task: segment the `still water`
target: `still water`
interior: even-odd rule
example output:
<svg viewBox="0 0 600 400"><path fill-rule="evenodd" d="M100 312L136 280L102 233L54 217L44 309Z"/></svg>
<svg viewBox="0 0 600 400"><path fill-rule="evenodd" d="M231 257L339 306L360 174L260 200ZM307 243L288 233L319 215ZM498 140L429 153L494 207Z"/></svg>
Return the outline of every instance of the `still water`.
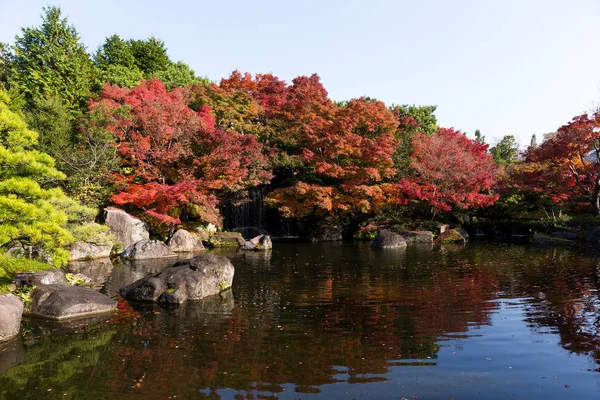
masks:
<svg viewBox="0 0 600 400"><path fill-rule="evenodd" d="M50 324L26 319L24 334L20 339L0 346L0 399L230 399L297 398L432 399L600 399L600 256L567 249L538 249L527 246L471 243L465 247L412 246L404 250L373 250L363 244L276 244L272 253L227 253L237 269L232 291L175 309L120 302L120 312L99 319ZM134 265L84 263L70 267L93 276L106 294L114 295L119 287L166 266L161 263Z"/></svg>

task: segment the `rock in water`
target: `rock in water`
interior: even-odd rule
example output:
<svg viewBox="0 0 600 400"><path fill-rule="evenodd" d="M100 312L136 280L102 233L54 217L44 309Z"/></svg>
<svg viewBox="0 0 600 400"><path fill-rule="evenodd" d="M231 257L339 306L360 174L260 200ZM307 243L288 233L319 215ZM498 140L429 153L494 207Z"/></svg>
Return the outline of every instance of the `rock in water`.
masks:
<svg viewBox="0 0 600 400"><path fill-rule="evenodd" d="M258 251L263 250L268 250L272 249L272 241L270 236L266 235L259 235L245 242L244 246L241 248L244 250L254 250Z"/></svg>
<svg viewBox="0 0 600 400"><path fill-rule="evenodd" d="M0 295L0 342L11 339L19 334L23 309L23 303L19 298L11 294Z"/></svg>
<svg viewBox="0 0 600 400"><path fill-rule="evenodd" d="M464 232L466 236L463 235L459 229L449 229L440 234L437 239L437 243L466 243L468 239L468 234Z"/></svg>
<svg viewBox="0 0 600 400"><path fill-rule="evenodd" d="M172 257L176 257L176 254L166 245L162 242L157 240L147 240L147 239L138 242L126 248L121 254L121 258L132 259L151 259Z"/></svg>
<svg viewBox="0 0 600 400"><path fill-rule="evenodd" d="M179 229L172 236L167 243L168 247L174 252L195 252L204 250L204 246L203 246L201 241L186 230Z"/></svg>
<svg viewBox="0 0 600 400"><path fill-rule="evenodd" d="M208 241L208 245L215 248L222 247L242 247L246 242L242 235L238 232L216 232Z"/></svg>
<svg viewBox="0 0 600 400"><path fill-rule="evenodd" d="M15 276L14 281L17 287L34 286L38 286L63 283L66 284L67 282L65 272L61 269L57 269L53 268L46 271L38 272L31 272L19 273Z"/></svg>
<svg viewBox="0 0 600 400"><path fill-rule="evenodd" d="M140 241L149 239L149 233L146 224L139 219L130 215L124 211L119 209L109 207L104 210L104 216L105 224L110 227L110 232L114 234L117 240L122 243L122 248L126 248Z"/></svg>
<svg viewBox="0 0 600 400"><path fill-rule="evenodd" d="M155 302L167 304L180 304L188 300L196 300L219 293L232 285L234 273L234 267L225 256L209 255L200 255L188 260L181 261L159 273L145 277L120 290L121 295L127 300L136 301Z"/></svg>
<svg viewBox="0 0 600 400"><path fill-rule="evenodd" d="M403 236L393 232L386 230L381 230L371 244L371 248L397 248L406 247L407 245L406 241Z"/></svg>
<svg viewBox="0 0 600 400"><path fill-rule="evenodd" d="M97 244L89 242L76 242L70 245L71 261L91 259L106 258L110 256L113 245L113 243L103 244Z"/></svg>
<svg viewBox="0 0 600 400"><path fill-rule="evenodd" d="M404 237L407 243L433 243L434 237L433 233L430 231L406 231L399 234Z"/></svg>
<svg viewBox="0 0 600 400"><path fill-rule="evenodd" d="M59 320L82 317L111 311L116 308L117 303L108 297L92 289L64 284L54 284L37 287L32 293L32 303L30 315L48 319Z"/></svg>

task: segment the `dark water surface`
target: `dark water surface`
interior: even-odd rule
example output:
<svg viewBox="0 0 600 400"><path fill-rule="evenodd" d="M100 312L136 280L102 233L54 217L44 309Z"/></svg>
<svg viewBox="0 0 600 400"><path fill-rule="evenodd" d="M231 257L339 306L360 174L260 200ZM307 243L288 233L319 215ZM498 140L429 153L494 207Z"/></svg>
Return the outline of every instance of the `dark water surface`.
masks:
<svg viewBox="0 0 600 400"><path fill-rule="evenodd" d="M277 244L272 253L228 253L237 270L232 291L170 311L155 306L120 303L121 312L95 320L51 324L25 320L26 331L21 339L0 346L0 398L7 399L217 399L307 398L456 399L600 399L600 257L566 249L536 249L525 246L472 243L465 247L448 248L410 247L405 250L374 251L362 243L316 244ZM165 265L99 265L94 272L87 263L72 267L95 275L109 295L123 285Z"/></svg>

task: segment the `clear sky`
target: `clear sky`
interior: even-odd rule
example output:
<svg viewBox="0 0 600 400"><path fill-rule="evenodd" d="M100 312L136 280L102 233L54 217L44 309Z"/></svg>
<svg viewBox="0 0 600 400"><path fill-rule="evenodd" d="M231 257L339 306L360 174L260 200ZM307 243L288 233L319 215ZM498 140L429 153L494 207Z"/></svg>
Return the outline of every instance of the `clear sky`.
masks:
<svg viewBox="0 0 600 400"><path fill-rule="evenodd" d="M111 0L95 1L73 0L38 1L34 0L0 0L0 41L13 43L22 26L38 26L42 7L49 4L60 6L70 22L75 25L90 53L110 35L116 33L125 38L145 38L152 35L166 42L171 59L188 63L198 74L217 81L235 69L255 73L270 72L288 81L299 75L319 74L332 99L341 100L366 95L391 104L436 104L439 125L460 129L472 136L475 129L480 129L490 143L508 133L515 135L522 146L527 144L535 132L539 140L544 133L553 131L579 113L591 110L600 102L600 2L592 0L454 0L450 1L352 0L337 1L231 0L145 1Z"/></svg>

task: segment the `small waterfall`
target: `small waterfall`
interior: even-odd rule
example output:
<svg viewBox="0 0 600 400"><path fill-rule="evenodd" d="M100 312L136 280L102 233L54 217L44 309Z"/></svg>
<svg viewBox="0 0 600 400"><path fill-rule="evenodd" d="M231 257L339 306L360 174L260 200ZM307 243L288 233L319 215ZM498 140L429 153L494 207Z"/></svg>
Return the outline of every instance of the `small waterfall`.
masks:
<svg viewBox="0 0 600 400"><path fill-rule="evenodd" d="M292 220L280 217L277 210L265 207L264 200L271 189L270 185L260 185L241 192L237 192L230 194L228 198L224 200L221 206L221 212L223 216L223 226L225 230L239 232L247 239L251 238L260 234L268 234L274 237L294 237L298 236L298 225L296 220Z"/></svg>

